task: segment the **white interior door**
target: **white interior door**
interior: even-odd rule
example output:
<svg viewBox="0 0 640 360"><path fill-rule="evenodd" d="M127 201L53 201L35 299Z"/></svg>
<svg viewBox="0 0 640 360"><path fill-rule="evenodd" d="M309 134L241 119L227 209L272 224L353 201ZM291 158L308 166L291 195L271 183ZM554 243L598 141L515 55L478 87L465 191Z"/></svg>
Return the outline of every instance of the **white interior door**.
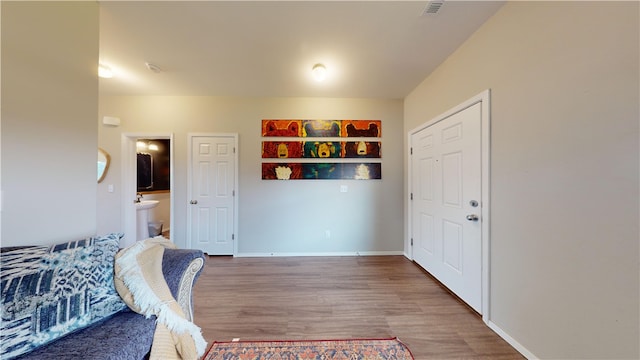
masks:
<svg viewBox="0 0 640 360"><path fill-rule="evenodd" d="M237 140L237 135L195 135L190 137L191 141L190 186L189 215L189 237L191 247L200 249L210 255L234 255L234 249L236 222L236 196L237 172L236 168L237 160L236 154Z"/></svg>
<svg viewBox="0 0 640 360"><path fill-rule="evenodd" d="M411 155L412 206L411 217L414 260L478 312L482 313L482 189L481 172L482 168L481 129L482 111L480 102L444 118L411 135L412 157Z"/></svg>

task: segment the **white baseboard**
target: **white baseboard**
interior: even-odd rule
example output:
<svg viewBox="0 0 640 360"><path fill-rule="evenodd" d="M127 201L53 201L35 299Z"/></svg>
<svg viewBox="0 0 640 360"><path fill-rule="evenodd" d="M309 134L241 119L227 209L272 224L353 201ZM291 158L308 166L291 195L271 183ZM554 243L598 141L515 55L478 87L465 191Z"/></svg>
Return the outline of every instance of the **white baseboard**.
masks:
<svg viewBox="0 0 640 360"><path fill-rule="evenodd" d="M326 257L349 256L394 256L398 255L400 256L404 255L403 251L362 251L360 252L325 252L317 253L315 252L311 253L307 252L301 253L282 253L278 252L266 253L237 253L234 257Z"/></svg>
<svg viewBox="0 0 640 360"><path fill-rule="evenodd" d="M526 358L530 360L535 360L540 359L537 357L521 344L510 336L498 326L494 323L488 320L486 323L488 327L498 334L502 338L506 341Z"/></svg>

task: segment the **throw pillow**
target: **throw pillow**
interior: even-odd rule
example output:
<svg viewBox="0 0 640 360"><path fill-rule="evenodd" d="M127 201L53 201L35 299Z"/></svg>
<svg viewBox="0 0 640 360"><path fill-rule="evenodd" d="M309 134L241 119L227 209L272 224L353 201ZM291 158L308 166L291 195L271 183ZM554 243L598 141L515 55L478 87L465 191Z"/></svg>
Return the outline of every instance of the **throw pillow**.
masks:
<svg viewBox="0 0 640 360"><path fill-rule="evenodd" d="M127 307L120 299L113 285L113 265L121 234L112 234L102 237L89 238L50 246L33 246L0 253L0 312L2 321L0 325L0 358L10 358L31 351L37 347L48 343L73 331L87 326Z"/></svg>

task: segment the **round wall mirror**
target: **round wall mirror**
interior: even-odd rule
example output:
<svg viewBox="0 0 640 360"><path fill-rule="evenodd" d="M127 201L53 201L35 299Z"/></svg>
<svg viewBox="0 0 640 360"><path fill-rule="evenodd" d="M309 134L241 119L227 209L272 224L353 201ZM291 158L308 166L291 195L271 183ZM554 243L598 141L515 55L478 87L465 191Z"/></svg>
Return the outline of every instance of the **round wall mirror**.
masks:
<svg viewBox="0 0 640 360"><path fill-rule="evenodd" d="M110 156L107 152L100 148L98 148L97 171L97 182L100 183L104 178L105 177L110 164Z"/></svg>

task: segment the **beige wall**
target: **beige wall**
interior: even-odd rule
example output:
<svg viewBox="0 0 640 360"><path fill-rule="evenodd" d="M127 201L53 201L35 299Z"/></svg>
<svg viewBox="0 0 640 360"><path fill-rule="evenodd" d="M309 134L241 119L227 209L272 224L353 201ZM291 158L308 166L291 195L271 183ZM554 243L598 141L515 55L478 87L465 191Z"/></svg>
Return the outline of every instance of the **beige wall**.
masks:
<svg viewBox="0 0 640 360"><path fill-rule="evenodd" d="M2 246L33 244L47 244L78 239L96 234L96 187L97 129L95 121L98 107L98 82L96 73L98 61L98 5L94 2L5 2L1 8L2 52L1 66L2 168Z"/></svg>
<svg viewBox="0 0 640 360"><path fill-rule="evenodd" d="M299 254L330 254L362 252L389 253L402 253L402 191L403 187L402 162L403 130L402 100L301 98L233 98L211 97L131 97L101 96L100 101L100 116L117 116L123 121L119 128L99 126L99 144L112 155L113 164L106 178L98 187L99 233L121 231L121 133L174 133L174 222L171 235L176 244L187 247L187 173L188 169L187 134L204 132L239 133L239 232L237 236L240 255ZM261 181L261 120L266 118L339 119L382 119L383 180L345 180ZM339 193L341 184L349 185L348 193ZM114 184L114 193L107 193L108 184ZM331 238L325 238L326 229L331 230Z"/></svg>
<svg viewBox="0 0 640 360"><path fill-rule="evenodd" d="M186 133L191 132L237 132L240 136L240 251L245 254L268 253L383 251L402 251L403 194L403 142L406 132L487 88L492 89L491 200L491 321L532 355L542 358L639 358L638 197L638 3L511 3L506 5L436 71L405 99L403 116L402 101L349 99L244 99L201 97L101 97L98 118L96 114L97 102L98 14L96 2L70 2L66 4L2 2L2 105L2 215L2 246L52 242L94 234L120 230L120 136L122 132L172 132L175 139L176 203L176 240L180 246L186 242ZM260 180L259 120L275 118L378 118L383 120L383 181L349 182L349 194L339 194L340 181L278 182ZM98 186L97 209L95 177L96 135L115 160L104 182ZM105 115L122 117L123 125L118 128L97 127L97 119ZM323 238L326 228L332 229L331 242ZM107 193L107 184L114 184L115 193Z"/></svg>
<svg viewBox="0 0 640 360"><path fill-rule="evenodd" d="M406 132L486 89L491 89L491 203L490 320L535 357L559 359L614 358L639 358L639 195L638 191L639 137L639 8L637 2L615 3L576 2L566 3L540 2L516 2L507 4L405 99L405 128Z"/></svg>

